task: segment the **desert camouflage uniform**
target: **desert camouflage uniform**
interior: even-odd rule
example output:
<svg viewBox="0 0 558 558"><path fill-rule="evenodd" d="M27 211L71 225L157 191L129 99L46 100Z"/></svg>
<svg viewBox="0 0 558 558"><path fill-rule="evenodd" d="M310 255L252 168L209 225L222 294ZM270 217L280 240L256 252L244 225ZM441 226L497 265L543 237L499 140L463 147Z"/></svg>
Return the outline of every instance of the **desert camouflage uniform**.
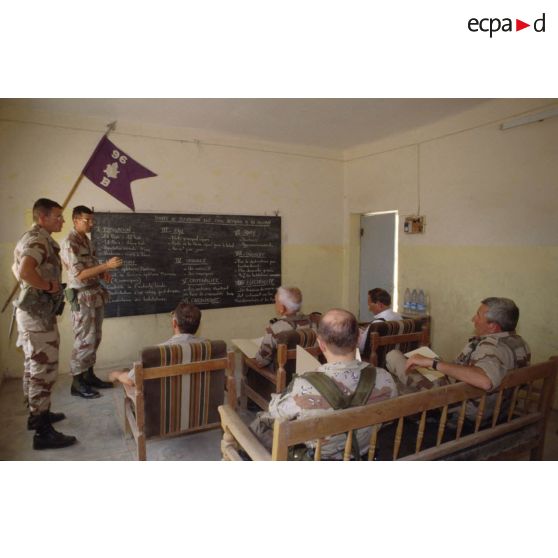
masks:
<svg viewBox="0 0 558 558"><path fill-rule="evenodd" d="M530 365L530 348L520 336L512 332L500 332L479 337L471 337L458 357L454 360L454 364L469 366L476 366L482 369L492 383L492 391L497 389L509 370ZM418 391L457 382L454 378L444 377L432 382L416 371L406 375L404 369L406 358L398 351L390 351L386 358L387 369L397 377L401 386L400 391L406 393ZM493 394L487 397L483 416L487 419L491 417L496 403L497 395ZM470 402L467 407L466 414L469 419L474 420L478 406L478 402Z"/></svg>
<svg viewBox="0 0 558 558"><path fill-rule="evenodd" d="M71 310L72 327L74 335L74 344L71 355L70 367L72 375L79 375L95 365L96 359L96 352L102 339L102 324L104 316L104 306L108 301L109 296L107 290L101 285L99 276L94 276L82 281L76 278L82 270L99 265L94 246L87 236L79 234L74 228L62 242L62 248L61 257L68 275L68 288L72 288L78 291L77 301L79 305L79 310Z"/></svg>
<svg viewBox="0 0 558 558"><path fill-rule="evenodd" d="M260 412L251 425L252 429L267 447L271 449L272 436L270 435L274 419L283 418L290 420L314 417L334 412L326 399L315 387L302 377L295 376L293 380L281 394L273 394L267 412ZM320 366L317 370L324 373L331 378L345 395L351 395L355 390L358 384L361 370L370 364L354 360L347 362L326 363ZM388 372L381 368L376 368L376 381L367 404L371 404L398 396L397 388L394 380ZM323 459L342 459L346 439L346 435L337 435L328 438L322 446L321 453ZM361 454L368 451L371 432L371 428L364 428L357 431L357 438ZM313 447L315 442L308 442L307 447Z"/></svg>
<svg viewBox="0 0 558 558"><path fill-rule="evenodd" d="M263 337L259 350L255 357L258 366L263 367L267 366L273 362L277 348L277 342L276 337L280 332L304 328L318 329L316 323L307 316L303 314L297 314L293 316L287 316L277 319L272 319L266 329L266 333Z"/></svg>
<svg viewBox="0 0 558 558"><path fill-rule="evenodd" d="M18 308L16 312L18 335L16 346L22 347L24 354L24 366L23 387L24 397L31 413L36 414L50 409L50 395L58 373L59 334L55 315L46 314L39 316ZM61 281L61 263L59 254L60 248L58 244L45 229L35 224L30 231L26 232L16 245L14 252L14 268L19 269L21 261L25 256L32 257L38 264L36 268L37 273L46 281ZM20 280L20 285L22 289L26 286L25 282Z"/></svg>

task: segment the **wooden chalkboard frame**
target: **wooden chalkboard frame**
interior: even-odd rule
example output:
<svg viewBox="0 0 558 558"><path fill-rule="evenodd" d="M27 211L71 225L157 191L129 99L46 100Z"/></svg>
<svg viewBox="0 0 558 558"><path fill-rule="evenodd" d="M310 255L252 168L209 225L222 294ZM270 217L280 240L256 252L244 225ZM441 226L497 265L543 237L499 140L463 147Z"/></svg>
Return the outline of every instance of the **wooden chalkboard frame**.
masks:
<svg viewBox="0 0 558 558"><path fill-rule="evenodd" d="M180 300L194 303L202 309L239 307L273 303L275 291L281 285L281 216L269 216L164 213L131 213L95 212L95 225L91 234L99 260L103 261L113 256L121 256L124 261L123 267L112 272L113 280L107 287L112 296L105 308L105 317L114 317L165 313L174 309Z"/></svg>

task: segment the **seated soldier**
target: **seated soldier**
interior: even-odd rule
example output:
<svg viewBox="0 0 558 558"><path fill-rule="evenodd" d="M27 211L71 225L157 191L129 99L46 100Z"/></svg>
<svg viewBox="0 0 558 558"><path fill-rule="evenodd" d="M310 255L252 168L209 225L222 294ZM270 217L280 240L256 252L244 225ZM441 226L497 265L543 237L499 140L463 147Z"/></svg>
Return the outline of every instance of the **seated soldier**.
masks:
<svg viewBox="0 0 558 558"><path fill-rule="evenodd" d="M506 374L513 369L530 365L530 350L528 345L515 331L519 316L519 310L513 300L505 298L490 297L483 300L475 315L472 319L476 336L471 338L461 353L452 363L415 354L408 359L399 351L391 351L387 354L386 363L388 369L398 380L400 391L408 393L461 381L490 392L498 388ZM421 374L415 371L416 367L432 368L443 373L445 377L433 383ZM483 417L487 420L492 416L497 396L493 394L487 398ZM467 407L466 417L475 420L477 405L472 402Z"/></svg>
<svg viewBox="0 0 558 558"><path fill-rule="evenodd" d="M386 290L379 288L375 288L368 291L368 307L370 312L374 314L374 318L370 323L381 321L398 321L403 319L401 315L391 309L391 296ZM358 347L361 353L364 351L368 334L369 334L370 324L360 330Z"/></svg>
<svg viewBox="0 0 558 558"><path fill-rule="evenodd" d="M198 307L181 301L176 308L171 314L172 318L172 327L174 335L162 344L166 345L171 344L182 344L202 341L203 339L195 336L201 320L201 312ZM124 384L129 385L135 385L135 377L133 368L129 370L122 370L114 371L109 374L109 380L114 382L119 381Z"/></svg>
<svg viewBox="0 0 558 558"><path fill-rule="evenodd" d="M296 287L278 287L275 297L275 309L280 318L276 318L272 319L267 327L259 349L254 358L259 367L265 367L273 363L277 347L276 337L279 332L304 328L309 328L316 329L316 322L309 317L299 312L302 304L302 292Z"/></svg>
<svg viewBox="0 0 558 558"><path fill-rule="evenodd" d="M362 375L370 378L368 386L363 391L365 404L374 403L397 396L397 389L394 381L388 372L380 368L373 368L369 363L355 360L358 335L358 324L354 315L347 311L339 309L332 309L323 316L318 329L318 342L327 362L318 368L317 372L294 377L288 387L280 394L273 394L268 411L260 413L250 427L266 447L271 450L273 421L278 418L293 420L317 416L334 411L329 401L332 394L314 386L323 384L323 380L318 383L312 376L321 373L330 378L347 400L351 399L356 390ZM326 459L342 459L346 436L342 434L328 438L322 446L322 457ZM368 451L371 429L367 428L358 431L356 436L357 446L361 455ZM308 442L308 453L312 453L312 443Z"/></svg>

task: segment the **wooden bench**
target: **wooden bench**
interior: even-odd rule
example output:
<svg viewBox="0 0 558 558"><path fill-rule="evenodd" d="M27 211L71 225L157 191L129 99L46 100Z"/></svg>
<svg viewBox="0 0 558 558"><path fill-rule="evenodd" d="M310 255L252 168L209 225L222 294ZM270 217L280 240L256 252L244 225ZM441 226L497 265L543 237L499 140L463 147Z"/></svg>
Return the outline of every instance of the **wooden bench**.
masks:
<svg viewBox="0 0 558 558"><path fill-rule="evenodd" d="M546 425L553 398L558 362L558 358L554 357L549 361L510 371L496 392L497 398L493 417L482 420L487 393L462 382L403 396L371 405L327 413L320 417L289 421L283 419L275 420L271 453L265 448L229 405L219 407L224 434L221 445L223 460L242 460L240 449L253 460L286 460L290 447L310 441L315 447L314 459L319 460L322 440L331 435L347 433L344 458L349 461L351 454L353 430L371 426L370 447L367 454L368 460L382 459L427 460L459 460L514 459L521 458L542 459ZM465 413L467 401L479 399L475 422L468 422Z"/></svg>
<svg viewBox="0 0 558 558"><path fill-rule="evenodd" d="M146 460L146 439L168 437L199 432L220 427L218 408L223 402L226 388L226 399L230 408L234 410L236 403L234 372L234 351L227 351L225 342L221 340L205 341L183 344L166 344L148 347L140 350L140 360L134 363L135 386L124 385L124 411L125 431L132 435L137 445L137 460Z"/></svg>
<svg viewBox="0 0 558 558"><path fill-rule="evenodd" d="M364 328L369 326L368 334L361 357L376 366L386 368L385 363L387 353L391 350L397 349L404 353L422 346L428 346L430 342L430 332L428 324L422 319L419 318L415 319L405 319L397 321L381 321L369 323L360 323L359 327Z"/></svg>
<svg viewBox="0 0 558 558"><path fill-rule="evenodd" d="M246 408L248 398L262 409L267 410L272 393L280 393L289 384L296 367L296 346L300 346L314 356L318 357L322 354L317 343L317 335L316 330L308 328L302 328L294 330L284 331L277 334L277 348L273 367L259 367L255 360L242 354L243 364L241 382L241 407Z"/></svg>

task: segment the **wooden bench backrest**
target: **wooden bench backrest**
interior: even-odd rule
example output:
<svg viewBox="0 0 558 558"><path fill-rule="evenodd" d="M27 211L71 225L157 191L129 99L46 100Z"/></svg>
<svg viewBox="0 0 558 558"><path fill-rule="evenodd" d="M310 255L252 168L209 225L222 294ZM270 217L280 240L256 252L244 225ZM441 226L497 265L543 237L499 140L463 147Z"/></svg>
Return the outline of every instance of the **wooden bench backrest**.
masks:
<svg viewBox="0 0 558 558"><path fill-rule="evenodd" d="M385 355L391 350L399 346L400 350L404 352L423 346L429 346L429 326L423 325L421 330L413 333L398 334L386 336L380 336L378 332L370 332L370 340L371 348L370 355L370 361L374 366L378 366L378 354L380 348L386 348L382 353L382 367L385 367Z"/></svg>
<svg viewBox="0 0 558 558"><path fill-rule="evenodd" d="M388 352L393 349L400 349L403 353L423 345L429 345L430 341L429 327L420 319L404 319L397 321L384 321L372 322L369 326L367 338L361 355L364 360L367 360L376 366L385 367L385 357ZM364 327L368 324L360 324Z"/></svg>
<svg viewBox="0 0 558 558"><path fill-rule="evenodd" d="M377 446L379 427L391 421L397 421L394 435L392 459L436 459L530 425L535 425L538 433L536 449L540 458L544 439L544 428L552 400L558 363L557 358L550 361L511 371L506 377L497 391L498 397L491 425L486 429L481 429L486 392L464 383L458 383L448 386L402 396L372 405L339 411L319 417L293 421L280 419L275 421L272 460L287 460L289 447L309 441L317 441L315 459L319 459L321 440L335 434L348 433L344 459L349 459L352 447L352 432L357 429L372 426L368 459L374 459ZM414 442L414 453L400 457L399 453L404 427L404 418L418 414L418 428ZM435 445L426 449L422 448L428 411L439 410L440 416ZM462 435L466 402L472 399L480 399L473 433ZM453 441L443 441L446 434L448 407L459 405L459 415ZM496 424L506 389L511 391L510 407L503 420Z"/></svg>
<svg viewBox="0 0 558 558"><path fill-rule="evenodd" d="M317 358L322 354L317 342L317 335L316 330L308 328L300 328L300 329L278 333L277 340L276 370L277 378L276 384L277 388L277 392L281 392L286 386L290 378L295 371L296 363L296 347L300 346Z"/></svg>
<svg viewBox="0 0 558 558"><path fill-rule="evenodd" d="M276 338L277 344L274 367L259 367L255 361L243 354L243 379L241 385L241 401L245 404L247 399L251 399L262 409L266 410L272 393L279 393L285 388L296 368L296 348L298 344L317 357L322 353L317 345L316 329L306 327L293 330L289 330L278 333Z"/></svg>
<svg viewBox="0 0 558 558"><path fill-rule="evenodd" d="M187 346L167 344L143 348L140 354L140 361L134 363L135 379L136 419L147 437L172 435L218 426L219 422L217 407L222 403L225 385L229 404L234 407L236 400L236 388L234 378L234 351L227 352L225 341L219 340L207 340L187 344ZM190 361L183 363L186 353Z"/></svg>

